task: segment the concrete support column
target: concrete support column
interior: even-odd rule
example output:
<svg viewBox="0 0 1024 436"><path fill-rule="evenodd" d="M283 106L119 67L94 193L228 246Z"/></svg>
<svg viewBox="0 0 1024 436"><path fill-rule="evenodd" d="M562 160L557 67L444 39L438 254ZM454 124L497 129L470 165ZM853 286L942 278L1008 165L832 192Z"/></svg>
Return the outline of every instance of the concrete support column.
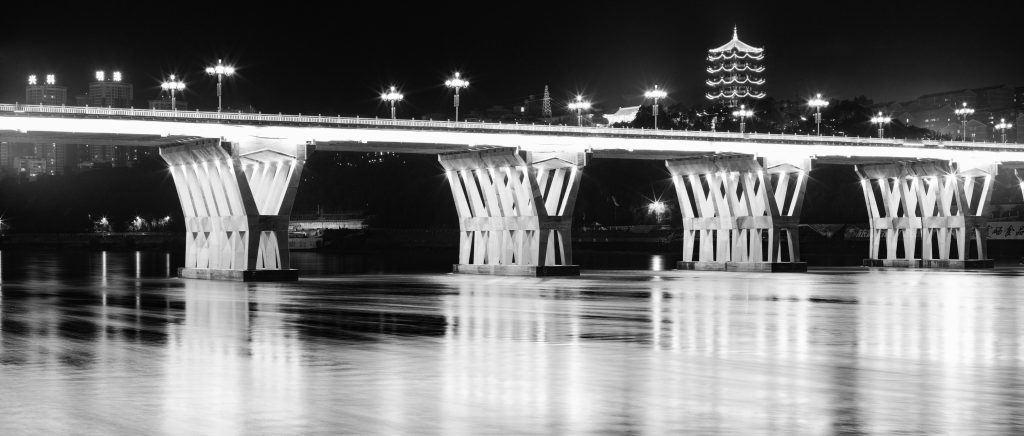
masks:
<svg viewBox="0 0 1024 436"><path fill-rule="evenodd" d="M276 150L284 147L262 147L258 144L246 146L222 142L216 139L204 139L185 144L161 147L160 155L168 164L182 205L186 228L186 262L179 272L182 277L235 280L297 280L297 270L290 269L287 234L289 215L305 158L305 145L291 147L292 154Z"/></svg>
<svg viewBox="0 0 1024 436"><path fill-rule="evenodd" d="M865 266L945 268L992 268L993 261L987 258L987 251L985 207L991 198L993 170L972 169L960 172L945 162L933 161L860 166L855 168L859 176L870 223L869 256L864 262Z"/></svg>
<svg viewBox="0 0 1024 436"><path fill-rule="evenodd" d="M809 158L798 162L769 162L764 165L751 155L713 155L700 157L669 160L665 162L672 176L683 217L684 238L683 259L677 266L681 269L747 271L806 271L806 264L800 261L798 225L807 182L806 172L811 168Z"/></svg>
<svg viewBox="0 0 1024 436"><path fill-rule="evenodd" d="M446 173L458 213L460 225L460 259L453 269L458 273L543 276L579 274L579 268L572 261L571 223L573 210L587 156L581 153L541 153L520 151L507 147L494 147L439 155L439 160Z"/></svg>

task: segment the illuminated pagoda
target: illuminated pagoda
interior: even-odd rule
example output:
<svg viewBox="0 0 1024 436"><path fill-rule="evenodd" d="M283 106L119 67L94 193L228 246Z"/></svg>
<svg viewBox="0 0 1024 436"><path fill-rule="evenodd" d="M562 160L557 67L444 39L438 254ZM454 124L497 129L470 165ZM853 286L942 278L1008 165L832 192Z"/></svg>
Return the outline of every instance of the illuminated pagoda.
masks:
<svg viewBox="0 0 1024 436"><path fill-rule="evenodd" d="M707 58L709 65L706 70L711 77L705 83L712 88L706 94L706 98L713 101L719 101L730 107L738 106L740 101L744 99L763 99L766 95L760 88L766 82L761 75L765 69L761 62L764 57L763 49L751 46L739 40L737 29L735 26L732 40L721 46L710 50Z"/></svg>

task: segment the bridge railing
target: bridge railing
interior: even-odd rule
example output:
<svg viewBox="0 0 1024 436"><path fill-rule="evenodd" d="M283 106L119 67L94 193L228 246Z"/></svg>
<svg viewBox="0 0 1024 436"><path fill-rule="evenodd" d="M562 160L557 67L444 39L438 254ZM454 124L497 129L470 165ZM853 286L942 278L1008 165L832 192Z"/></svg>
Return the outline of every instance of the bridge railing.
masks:
<svg viewBox="0 0 1024 436"><path fill-rule="evenodd" d="M1022 150L1024 146L1014 144L932 140L914 141L886 138L759 133L746 133L684 130L657 130L626 128L569 126L561 125L452 121L414 120L398 120L375 118L311 115L297 115L227 112L215 112L149 109L10 104L0 104L0 112L31 113L180 120L211 120L237 122L311 124L322 125L416 128L451 130L467 130L505 132L555 133L589 136L621 136L666 139L690 139L765 142L788 142L804 144L811 142L827 145L952 147L982 149L1007 149Z"/></svg>

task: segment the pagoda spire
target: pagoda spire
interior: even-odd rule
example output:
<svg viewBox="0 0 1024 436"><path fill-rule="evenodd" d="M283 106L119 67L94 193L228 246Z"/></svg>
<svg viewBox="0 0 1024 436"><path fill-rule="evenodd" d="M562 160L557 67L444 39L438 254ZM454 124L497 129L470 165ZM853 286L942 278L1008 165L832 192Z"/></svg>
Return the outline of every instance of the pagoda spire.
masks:
<svg viewBox="0 0 1024 436"><path fill-rule="evenodd" d="M734 24L734 31L733 40L738 40L738 26Z"/></svg>
<svg viewBox="0 0 1024 436"><path fill-rule="evenodd" d="M542 117L551 117L552 115L551 100L548 85L545 85L544 93L542 100Z"/></svg>

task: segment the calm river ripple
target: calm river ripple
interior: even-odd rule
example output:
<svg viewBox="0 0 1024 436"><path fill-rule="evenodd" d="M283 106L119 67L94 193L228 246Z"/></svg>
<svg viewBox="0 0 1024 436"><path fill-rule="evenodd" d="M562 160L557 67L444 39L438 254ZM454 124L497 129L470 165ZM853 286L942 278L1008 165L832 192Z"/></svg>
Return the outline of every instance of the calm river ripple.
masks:
<svg viewBox="0 0 1024 436"><path fill-rule="evenodd" d="M873 271L857 268L817 269L805 274L774 274L659 271L587 271L579 278L546 279L451 275L442 273L340 274L336 258L312 253L295 257L304 279L291 284L250 284L169 278L181 260L163 253L59 253L3 251L0 272L0 435L41 434L720 434L1024 434L1024 269L1009 267L985 272ZM649 256L652 269L670 268L673 261Z"/></svg>

